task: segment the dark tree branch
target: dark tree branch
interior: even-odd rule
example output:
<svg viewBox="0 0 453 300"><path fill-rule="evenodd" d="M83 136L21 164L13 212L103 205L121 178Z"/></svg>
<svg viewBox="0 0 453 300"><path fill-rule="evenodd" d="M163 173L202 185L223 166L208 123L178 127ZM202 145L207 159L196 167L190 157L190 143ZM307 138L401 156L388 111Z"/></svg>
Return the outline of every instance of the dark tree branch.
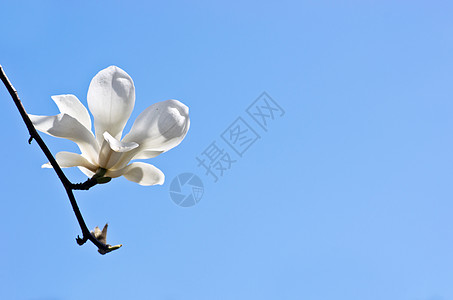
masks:
<svg viewBox="0 0 453 300"><path fill-rule="evenodd" d="M69 181L44 142L39 135L25 110L19 98L16 90L11 83L5 73L2 67L0 65L0 77L12 98L29 132L30 136L28 142L31 143L33 139L35 140L49 161L63 185L65 189L74 212L82 232L82 239L78 236L76 240L79 245L83 245L88 240L98 247L98 251L102 254L104 254L119 248L119 246L111 246L101 242L93 236L87 227L79 208L73 193L73 190L87 190L98 183L101 183L98 178L94 177L89 179L84 183L74 184Z"/></svg>

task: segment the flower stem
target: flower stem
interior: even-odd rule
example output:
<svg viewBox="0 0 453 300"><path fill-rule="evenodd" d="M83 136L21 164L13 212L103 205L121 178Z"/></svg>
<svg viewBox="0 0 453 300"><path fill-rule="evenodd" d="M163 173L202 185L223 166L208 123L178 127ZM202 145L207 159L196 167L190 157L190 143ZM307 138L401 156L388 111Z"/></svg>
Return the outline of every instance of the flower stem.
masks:
<svg viewBox="0 0 453 300"><path fill-rule="evenodd" d="M93 178L89 179L84 183L78 184L74 184L70 182L56 161L54 157L38 133L25 110L19 97L16 89L15 89L6 75L1 65L0 66L0 78L7 89L13 100L29 132L30 136L29 143L34 139L37 143L49 161L63 185L68 196L69 200L78 222L82 232L82 238L78 237L76 240L79 245L83 245L88 240L98 247L99 252L107 253L115 249L99 241L92 235L87 227L79 208L72 190L81 189L85 189L87 190L98 183L96 178L92 181ZM82 186L84 188L77 188Z"/></svg>
<svg viewBox="0 0 453 300"><path fill-rule="evenodd" d="M107 170L103 168L99 168L92 178L87 179L85 182L81 183L73 184L71 182L71 188L74 190L87 190L94 186L94 185L106 183L110 181L112 179L109 177L104 177L105 173L106 174Z"/></svg>

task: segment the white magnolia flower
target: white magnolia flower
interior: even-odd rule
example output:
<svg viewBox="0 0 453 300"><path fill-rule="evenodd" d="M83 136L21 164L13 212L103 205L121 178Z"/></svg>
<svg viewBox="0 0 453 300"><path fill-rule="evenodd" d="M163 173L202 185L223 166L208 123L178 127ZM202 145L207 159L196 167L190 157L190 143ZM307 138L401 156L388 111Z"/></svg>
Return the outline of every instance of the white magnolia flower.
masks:
<svg viewBox="0 0 453 300"><path fill-rule="evenodd" d="M122 138L122 133L134 107L135 99L135 88L132 80L126 72L115 66L111 66L97 73L90 83L87 98L88 106L93 116L94 121L95 135L91 132L91 121L88 111L75 95L60 95L51 97L60 110L60 114L53 116L43 116L29 115L36 129L52 136L69 139L77 144L82 154L63 152L57 153L56 159L61 168L76 166L89 177L95 175L113 178L122 176L131 181L144 185L164 184L164 174L158 169L152 165L141 162L128 163L134 159L145 159L152 158L177 146L184 138L189 128L190 124L188 107L176 100L169 100L153 104L143 111L137 118L128 134ZM42 167L51 167L49 163Z"/></svg>

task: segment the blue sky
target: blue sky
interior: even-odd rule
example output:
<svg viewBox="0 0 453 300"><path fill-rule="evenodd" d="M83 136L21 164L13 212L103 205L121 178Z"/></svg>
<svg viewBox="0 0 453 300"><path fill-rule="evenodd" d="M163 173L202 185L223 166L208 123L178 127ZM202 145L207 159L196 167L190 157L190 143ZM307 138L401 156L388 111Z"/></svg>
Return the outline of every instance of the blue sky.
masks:
<svg viewBox="0 0 453 300"><path fill-rule="evenodd" d="M59 1L1 2L0 62L18 91L28 113L50 115L59 112L49 96L73 93L85 104L90 79L108 65L118 65L134 79L137 101L130 121L153 102L176 98L190 107L191 127L185 141L169 152L149 161L166 173L164 186L143 187L122 178L75 194L89 228L110 222L108 242L125 244L122 249L101 257L91 243L80 247L74 241L80 231L65 192L53 171L39 168L47 160L35 143L27 145L27 131L5 88L0 88L3 168L0 195L0 299L112 299L357 299L440 300L453 299L453 209L451 188L453 164L453 91L452 87L453 5L447 1L278 1L219 2L215 1L85 1L73 2ZM197 174L204 184L204 194L199 204L184 208L176 205L169 196L170 183L176 175L186 172ZM240 116L261 137L239 157L223 140L221 135ZM196 161L213 141L237 161L215 182ZM245 111L264 91L286 112L274 118L264 131ZM77 150L69 141L43 136L52 152ZM85 180L83 173L67 168L66 174L74 183Z"/></svg>

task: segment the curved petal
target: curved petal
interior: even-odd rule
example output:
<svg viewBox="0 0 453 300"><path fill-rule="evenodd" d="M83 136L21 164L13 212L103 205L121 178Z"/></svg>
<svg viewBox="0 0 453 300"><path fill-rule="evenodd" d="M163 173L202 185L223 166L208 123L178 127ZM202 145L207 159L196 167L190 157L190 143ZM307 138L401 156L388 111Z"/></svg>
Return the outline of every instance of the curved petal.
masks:
<svg viewBox="0 0 453 300"><path fill-rule="evenodd" d="M127 152L138 147L139 146L137 143L133 142L128 142L120 141L116 139L108 132L104 132L103 136L105 140L109 145L112 150L116 152Z"/></svg>
<svg viewBox="0 0 453 300"><path fill-rule="evenodd" d="M90 131L74 118L66 114L61 114L54 116L38 116L29 114L30 119L37 130L55 137L66 138L78 144L83 156L87 158L92 163L97 162L99 147L91 131Z"/></svg>
<svg viewBox="0 0 453 300"><path fill-rule="evenodd" d="M63 152L56 153L55 158L58 164L61 168L64 168L80 166L85 168L91 171L91 172L95 172L98 168L98 167L91 163L84 157L82 155L70 152ZM52 165L49 163L47 163L42 166L44 168L52 168Z"/></svg>
<svg viewBox="0 0 453 300"><path fill-rule="evenodd" d="M128 152L122 153L121 154L121 155L114 165L112 165L109 169L117 170L120 169L124 168L131 160L136 159L146 159L153 158L159 155L165 151L142 150L140 146Z"/></svg>
<svg viewBox="0 0 453 300"><path fill-rule="evenodd" d="M119 141L113 137L107 132L103 133L104 140L99 153L99 157L98 161L100 166L106 169L109 169L116 164L121 157L123 153L133 150L139 146L137 143L133 142L128 143Z"/></svg>
<svg viewBox="0 0 453 300"><path fill-rule="evenodd" d="M132 181L145 186L156 185L156 184L160 185L164 184L165 176L161 170L152 165L141 162L134 162L127 166L122 169L115 171L108 171L104 176L115 178L115 177L124 176L128 180Z"/></svg>
<svg viewBox="0 0 453 300"><path fill-rule="evenodd" d="M184 138L190 126L189 111L188 107L182 103L176 100L169 100L156 103L150 106L141 113L136 120L133 125L130 132L123 139L124 142L137 142L140 146L140 151L158 151L165 152L178 145ZM138 152L135 156L139 156Z"/></svg>
<svg viewBox="0 0 453 300"><path fill-rule="evenodd" d="M103 134L106 130L116 138L120 139L124 127L132 112L135 102L135 88L131 77L123 70L115 66L110 66L96 74L92 80L89 87L87 98L89 108L94 118L94 124L97 142L102 146Z"/></svg>
<svg viewBox="0 0 453 300"><path fill-rule="evenodd" d="M159 151L147 150L143 150L139 152L131 159L148 159L156 157L165 151Z"/></svg>
<svg viewBox="0 0 453 300"><path fill-rule="evenodd" d="M85 174L86 176L90 178L94 176L95 174L95 172L93 172L88 169L84 167L78 166L79 170Z"/></svg>
<svg viewBox="0 0 453 300"><path fill-rule="evenodd" d="M69 94L65 95L56 95L51 97L58 107L61 113L64 113L74 118L89 130L91 131L91 120L88 111L85 107L79 100L76 96Z"/></svg>

